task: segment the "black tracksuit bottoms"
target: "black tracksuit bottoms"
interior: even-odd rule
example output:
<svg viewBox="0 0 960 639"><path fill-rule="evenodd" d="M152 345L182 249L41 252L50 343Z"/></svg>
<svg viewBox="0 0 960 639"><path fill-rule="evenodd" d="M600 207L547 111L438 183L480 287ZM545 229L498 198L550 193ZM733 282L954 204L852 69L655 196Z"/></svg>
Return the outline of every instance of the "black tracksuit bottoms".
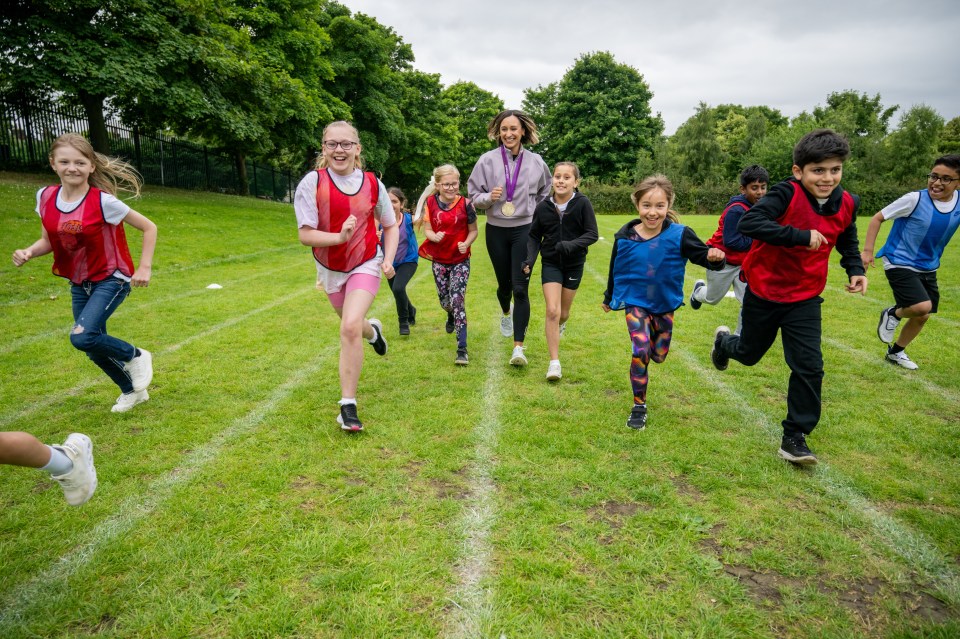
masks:
<svg viewBox="0 0 960 639"><path fill-rule="evenodd" d="M753 294L748 287L744 297L742 313L743 328L741 334L724 336L718 345L730 358L748 366L756 364L773 344L779 330L782 338L784 358L791 371L787 397L787 414L782 423L784 435L810 434L819 421L821 413L821 390L824 373L821 345L821 310L822 298L818 296L800 302L780 303L765 300Z"/></svg>

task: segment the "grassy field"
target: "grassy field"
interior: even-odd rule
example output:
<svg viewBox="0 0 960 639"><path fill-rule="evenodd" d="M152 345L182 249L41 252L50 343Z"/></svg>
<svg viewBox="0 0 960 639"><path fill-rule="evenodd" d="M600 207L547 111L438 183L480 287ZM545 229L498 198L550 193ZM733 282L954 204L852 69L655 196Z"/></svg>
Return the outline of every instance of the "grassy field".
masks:
<svg viewBox="0 0 960 639"><path fill-rule="evenodd" d="M337 320L315 284L309 251L297 244L292 206L235 197L152 188L134 207L158 223L160 236L151 286L134 292L110 323L111 332L154 352L155 372L150 401L123 415L109 412L118 390L67 341L71 322L68 286L49 272L49 257L15 269L7 258L0 262L0 310L6 330L0 342L0 430L27 430L52 444L80 431L93 438L101 486L83 508L66 507L59 488L36 470L0 466L0 637L941 637L960 637L960 245L949 246L940 277L943 307L908 353L921 367L912 373L885 363L875 329L879 313L892 299L883 274L872 269L866 297L847 295L835 255L824 302L824 418L809 441L822 462L812 470L796 469L776 457L788 374L778 343L760 364L719 373L709 363L713 327L736 322L736 302L678 311L671 356L651 369L648 430L638 433L623 426L630 409L629 341L622 315L599 310L613 234L627 217L604 217L561 348L564 378L548 385L539 274L535 274L525 370L507 366L511 342L500 336L492 270L479 238L467 298L471 364L454 368L455 340L445 332L429 269L423 263L408 289L420 312L411 337L399 338L392 296L384 285L370 314L383 319L390 350L383 359L368 349L358 400L366 431L350 437L337 429ZM2 251L7 255L39 237L33 194L48 179L0 173ZM688 216L683 221L707 238L716 218ZM690 266L686 290L702 271Z"/></svg>

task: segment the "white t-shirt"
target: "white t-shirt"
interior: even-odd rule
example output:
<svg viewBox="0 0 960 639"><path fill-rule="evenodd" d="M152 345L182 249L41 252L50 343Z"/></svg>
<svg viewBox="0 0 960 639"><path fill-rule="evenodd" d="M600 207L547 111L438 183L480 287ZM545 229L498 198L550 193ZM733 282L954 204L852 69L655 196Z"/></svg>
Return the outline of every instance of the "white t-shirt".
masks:
<svg viewBox="0 0 960 639"><path fill-rule="evenodd" d="M111 194L101 191L101 205L104 218L106 222L115 226L120 225L132 208ZM63 199L63 188L57 192L56 206L62 213L71 213L84 201L84 197L72 202L68 202ZM38 190L36 197L37 204L35 210L42 219L42 214L40 210L40 199L46 187ZM131 278L117 270L113 273L113 277L129 282Z"/></svg>
<svg viewBox="0 0 960 639"><path fill-rule="evenodd" d="M915 209L919 202L921 193L920 191L914 191L904 195L885 207L880 211L885 221L902 217L908 217ZM957 204L957 198L960 197L960 191L955 191L950 201L945 202L930 198L937 210L942 213L948 213L954 210ZM890 263L885 255L882 259L885 271L898 266ZM899 266L899 268L906 268L910 270L917 270L907 266Z"/></svg>
<svg viewBox="0 0 960 639"><path fill-rule="evenodd" d="M318 183L318 175L316 171L310 171L299 183L295 193L294 205L298 228L311 228L316 229L319 223L319 218L316 201L316 194ZM377 256L358 266L348 273L330 271L314 260L317 270L317 281L327 293L335 293L340 291L352 274L367 274L380 278L383 255L382 250L378 247ZM378 202L374 211L375 219L384 227L396 225L396 216L383 183L378 179ZM349 176L342 176L332 171L328 171L335 185L345 194L356 194L363 185L364 172L357 168Z"/></svg>

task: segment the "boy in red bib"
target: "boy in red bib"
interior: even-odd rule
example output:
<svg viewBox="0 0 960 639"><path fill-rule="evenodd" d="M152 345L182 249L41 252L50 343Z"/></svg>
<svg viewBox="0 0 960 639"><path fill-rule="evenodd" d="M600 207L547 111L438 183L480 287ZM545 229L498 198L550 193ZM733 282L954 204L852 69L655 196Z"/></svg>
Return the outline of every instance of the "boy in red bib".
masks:
<svg viewBox="0 0 960 639"><path fill-rule="evenodd" d="M818 129L804 136L794 148L793 179L779 183L743 216L738 230L755 241L741 267L747 286L743 302L741 335L732 335L726 326L716 328L711 358L717 370L726 370L730 358L751 367L761 359L781 332L785 360L791 371L780 456L794 464L811 465L818 461L805 441L820 419L823 364L821 348L821 292L825 288L830 251L835 245L849 279L848 292L866 293L867 280L860 255L855 220L860 200L840 187L843 161L849 156L849 143L832 130Z"/></svg>

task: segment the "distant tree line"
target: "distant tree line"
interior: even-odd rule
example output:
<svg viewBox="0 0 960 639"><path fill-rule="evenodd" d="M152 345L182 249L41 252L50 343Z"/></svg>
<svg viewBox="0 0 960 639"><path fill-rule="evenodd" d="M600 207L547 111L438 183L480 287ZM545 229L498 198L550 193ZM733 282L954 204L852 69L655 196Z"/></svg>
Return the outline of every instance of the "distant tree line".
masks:
<svg viewBox="0 0 960 639"><path fill-rule="evenodd" d="M486 137L486 125L504 106L500 98L469 81L443 86L438 75L416 70L412 48L394 30L331 0L8 0L0 19L0 96L9 101L26 99L82 105L90 125L86 133L99 151L109 153L104 114L117 114L127 125L174 134L229 152L242 176L249 158L300 173L313 164L326 122L351 119L360 131L368 166L389 182L415 192L424 186L433 167L450 161L467 174L477 158L493 144ZM584 189L615 207L627 185L656 170L670 175L690 209L713 210L746 164L762 163L776 180L789 175L791 147L800 136L819 125L835 128L850 139L854 154L845 168L845 182L855 190L879 191L915 187L936 153L960 152L960 117L947 122L929 106L915 105L892 122L900 107L882 105L881 98L850 90L829 94L825 104L790 119L771 107L701 104L673 136L664 136L662 118L649 109L653 92L637 69L616 61L609 52L594 52L579 57L560 80L526 90L522 105L542 127L538 150L550 164L562 160L576 160L587 178Z"/></svg>

